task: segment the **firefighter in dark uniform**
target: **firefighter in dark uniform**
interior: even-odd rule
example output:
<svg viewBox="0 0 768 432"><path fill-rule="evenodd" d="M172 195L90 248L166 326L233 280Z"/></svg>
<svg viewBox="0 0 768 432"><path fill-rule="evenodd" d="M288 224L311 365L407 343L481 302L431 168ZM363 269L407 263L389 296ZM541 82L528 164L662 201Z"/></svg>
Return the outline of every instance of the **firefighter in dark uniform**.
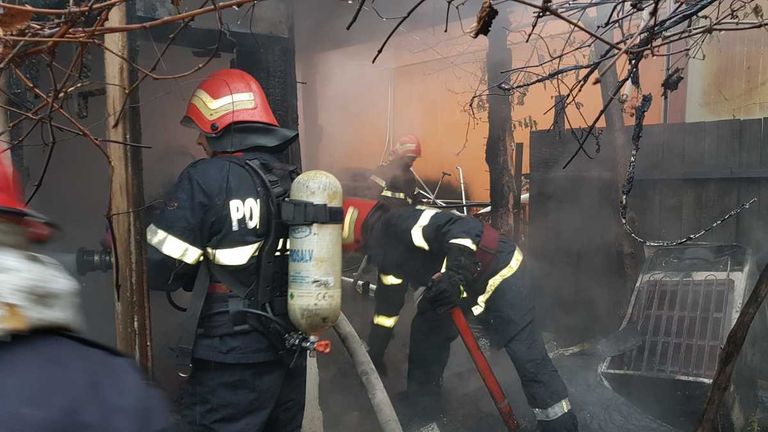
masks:
<svg viewBox="0 0 768 432"><path fill-rule="evenodd" d="M225 431L300 431L303 417L306 373L303 352L286 348L282 337L292 329L287 318L288 227L279 219L277 208L297 173L294 167L279 162L278 157L297 137L297 132L279 127L260 85L252 76L240 70L229 69L214 72L198 86L189 103L182 124L200 130L198 143L205 148L208 158L194 162L180 174L171 197L147 229L149 274L152 289L172 291L181 288L194 292L183 324L192 328L183 330L176 353L181 375L189 375L179 398L182 421L188 430Z"/></svg>
<svg viewBox="0 0 768 432"><path fill-rule="evenodd" d="M419 140L415 135L409 134L400 138L388 154L387 163L377 167L369 178L372 192L370 198L383 201L394 206L405 204L410 205L416 200L418 190L416 177L412 170L413 165L417 159L421 157L421 145Z"/></svg>
<svg viewBox="0 0 768 432"><path fill-rule="evenodd" d="M534 323L534 302L522 282L523 254L515 244L478 220L453 213L420 207L404 207L394 208L378 205L366 217L363 211L357 211L357 218L345 221L356 224L357 230L345 226L345 231L361 234L364 250L383 273L427 287L423 298L418 302L417 313L412 324L408 368L408 391L415 401L428 401L428 405L434 405L439 396L443 373L449 357L451 342L456 339L457 333L447 312L457 305L483 325L495 346L504 347L518 372L523 389L543 431L577 431L577 419L571 410L566 387L548 356L541 336Z"/></svg>
<svg viewBox="0 0 768 432"><path fill-rule="evenodd" d="M47 241L52 233L51 227L43 216L26 207L9 164L0 159L0 369L3 375L0 391L0 430L7 431L57 432L65 431L100 432L105 431L126 432L161 431L171 426L170 410L160 391L148 384L133 360L72 333L81 329L83 320L79 308L79 283L70 276L59 263L48 257L32 252L33 244Z"/></svg>
<svg viewBox="0 0 768 432"><path fill-rule="evenodd" d="M415 135L409 134L400 138L388 155L388 162L376 168L370 177L373 193L370 198L378 200L381 204L396 207L413 205L417 197L417 181L415 175L411 169L416 159L421 157L421 145L419 140ZM381 375L386 375L386 367L383 359L387 347L392 338L393 332L401 311L409 285L407 281L379 269L375 299L374 313L368 338L369 354Z"/></svg>

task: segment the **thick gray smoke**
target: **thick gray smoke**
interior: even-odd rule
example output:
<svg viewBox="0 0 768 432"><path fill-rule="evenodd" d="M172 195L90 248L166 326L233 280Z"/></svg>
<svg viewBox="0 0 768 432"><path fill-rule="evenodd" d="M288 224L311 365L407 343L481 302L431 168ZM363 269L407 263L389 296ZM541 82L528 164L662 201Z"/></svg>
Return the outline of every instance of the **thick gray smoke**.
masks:
<svg viewBox="0 0 768 432"><path fill-rule="evenodd" d="M454 100L450 106L436 95L461 91L442 82L447 69L469 88L477 87L479 78L463 69L463 64L484 65L484 52L463 53L424 69L403 67L394 72L402 63L412 67L419 54L435 56L442 46L418 43L413 37L417 30L441 37L446 17L445 1L429 0L397 34L375 66L369 63L398 18L414 4L413 0L375 2L381 14L392 19L382 20L369 6L350 31L344 30L357 4L338 0L295 1L294 19L302 156L305 169L326 169L341 178L350 196L367 180L367 171L380 163L387 143L406 133L437 137L435 130L448 123L457 133L443 141L425 143L428 150L415 167L433 191L442 171L451 172L441 187L441 198L460 199L456 165L465 166L470 199L486 200L487 192L477 179L487 176L482 154L486 132L471 131L468 152L456 157L464 141L464 114ZM530 235L539 244L530 244L531 271L548 276L533 280L542 326L561 347L611 333L622 320L630 294L619 276L621 264L612 232L603 228L612 223L617 197L606 194L605 170L593 168L596 161L583 160L578 175L568 177L534 171L531 178L531 216L537 219ZM23 144L28 193L41 178L47 153L53 151L51 162L32 206L57 222L62 230L46 251L75 272L75 252L82 247L98 250L105 235L109 169L100 152L84 139L61 133L54 149L35 132ZM143 151L146 204L161 202L183 168L203 154L195 144L195 133L177 124L196 83L211 71L229 66L232 54L222 53L198 73L171 81L145 81L140 90L143 144L153 147ZM578 393L573 399L576 410L585 414L583 430L670 430L613 395L600 381L596 371L601 358L586 355L557 361L567 383ZM328 331L335 348L329 356L319 358L321 378L321 403L327 431L374 430L378 428L363 388L339 340ZM444 381L445 407L465 430L502 430L497 414L462 344L456 341ZM114 291L111 273L96 272L80 277L88 336L106 344L114 344ZM176 328L183 315L170 307L163 295L152 295L152 317L156 380L172 392L178 384L170 348L176 342ZM397 404L405 387L410 321L415 311L410 294L386 358L390 373L383 380ZM524 426L531 431L535 424L507 355L494 351L489 358ZM351 290L345 292L343 309L362 337L366 338L374 301ZM157 71L166 74L179 73L196 67L207 54L176 46L168 50ZM255 15L255 24L242 11L225 15L232 31L259 30L279 35L290 27L284 22L270 24L269 17ZM96 136L104 136L104 97L91 97L85 122ZM141 43L140 64L151 64L164 43L144 37ZM754 239L750 246L762 244L767 232L751 219L738 227ZM102 81L102 58L95 50L91 64L94 84ZM765 387L765 376L739 375L739 381ZM654 192L639 186L635 206ZM758 360L766 351L765 342L747 354ZM476 11L480 0L467 1L462 11ZM454 10L448 18L452 29L461 26ZM361 257L347 257L346 267L353 270ZM443 119L439 126L425 126L437 117ZM175 301L186 304L186 295L178 293ZM599 158L610 159L612 153L604 151ZM370 268L366 274L374 282L375 272ZM216 27L209 16L203 25ZM759 251L758 260L765 262L765 252ZM552 265L557 259L569 265ZM466 51L478 50L467 43ZM464 16L465 25L474 18Z"/></svg>

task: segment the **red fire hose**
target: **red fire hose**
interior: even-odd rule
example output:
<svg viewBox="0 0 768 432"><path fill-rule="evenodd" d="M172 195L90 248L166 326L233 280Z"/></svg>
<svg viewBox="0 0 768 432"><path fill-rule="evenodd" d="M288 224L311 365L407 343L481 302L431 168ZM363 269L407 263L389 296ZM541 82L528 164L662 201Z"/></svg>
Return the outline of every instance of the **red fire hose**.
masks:
<svg viewBox="0 0 768 432"><path fill-rule="evenodd" d="M481 350L473 334L463 313L459 307L456 307L451 310L451 316L456 327L464 343L467 348L478 371L508 431L517 431L519 426L517 420L509 403L498 381L485 356Z"/></svg>

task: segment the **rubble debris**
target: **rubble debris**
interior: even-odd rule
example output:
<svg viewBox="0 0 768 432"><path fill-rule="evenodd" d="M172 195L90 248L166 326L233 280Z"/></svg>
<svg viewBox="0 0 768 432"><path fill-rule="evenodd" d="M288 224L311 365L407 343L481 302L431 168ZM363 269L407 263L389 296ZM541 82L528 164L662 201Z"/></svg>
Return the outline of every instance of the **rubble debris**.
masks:
<svg viewBox="0 0 768 432"><path fill-rule="evenodd" d="M634 230L628 225L627 221L628 205L627 206L628 197L632 190L635 178L635 172L637 161L637 156L640 147L639 145L642 134L645 114L650 107L652 100L652 94L645 94L636 108L635 123L632 138L633 148L631 154L624 185L622 187L622 194L620 204L620 215L624 228L634 239L642 244L650 246L676 246L693 240L705 234L750 206L757 201L757 196L746 202L745 202L707 227L682 239L670 241L651 241L641 238L635 234Z"/></svg>
<svg viewBox="0 0 768 432"><path fill-rule="evenodd" d="M680 83L683 81L684 77L682 73L684 69L679 67L675 67L664 79L661 86L663 87L662 97L667 98L669 93L678 90Z"/></svg>
<svg viewBox="0 0 768 432"><path fill-rule="evenodd" d="M33 14L32 12L21 9L16 9L0 8L0 35L10 35L26 27L31 21Z"/></svg>
<svg viewBox="0 0 768 432"><path fill-rule="evenodd" d="M493 22L499 13L497 9L492 4L490 0L484 0L484 1L477 15L477 20L470 34L473 39L475 39L481 35L487 36L489 33Z"/></svg>

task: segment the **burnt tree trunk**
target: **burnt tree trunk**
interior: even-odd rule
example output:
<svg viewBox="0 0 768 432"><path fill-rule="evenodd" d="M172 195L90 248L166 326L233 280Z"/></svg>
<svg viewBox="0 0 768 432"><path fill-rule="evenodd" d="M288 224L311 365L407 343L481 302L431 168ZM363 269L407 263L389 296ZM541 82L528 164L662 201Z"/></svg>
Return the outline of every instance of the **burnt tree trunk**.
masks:
<svg viewBox="0 0 768 432"><path fill-rule="evenodd" d="M743 347L753 321L760 310L761 306L768 294L768 264L763 269L754 288L747 300L719 353L718 367L712 382L711 390L696 432L713 432L719 430L717 417L722 403L731 385L731 380L740 353Z"/></svg>
<svg viewBox="0 0 768 432"><path fill-rule="evenodd" d="M612 206L613 219L617 222L613 227L615 238L616 252L622 265L621 271L624 282L624 294L629 295L634 287L635 282L642 266L643 256L642 246L633 240L624 229L619 214L619 204L621 196L621 186L624 182L631 148L630 132L625 125L622 108L617 96L610 104L606 110L604 116L606 126L601 140L605 145L611 147L615 158L612 188L610 192L615 199L616 205ZM618 83L618 76L615 63L607 61L599 68L601 96L603 104L607 103L612 96ZM593 46L592 57L596 59L605 53L608 47L600 41L596 41ZM598 9L597 23L603 22L611 7ZM588 23L590 27L595 27L595 23Z"/></svg>
<svg viewBox="0 0 768 432"><path fill-rule="evenodd" d="M513 184L514 188L513 193L514 240L517 245L522 245L522 202L521 202L523 158L523 143L514 143L514 163Z"/></svg>
<svg viewBox="0 0 768 432"><path fill-rule="evenodd" d="M510 162L510 145L512 141L511 114L512 109L510 96L492 86L503 78L501 71L511 68L512 60L512 55L507 43L507 32L505 28L509 25L507 13L503 8L494 22L493 28L488 36L489 44L487 54L487 79L490 89L488 97L488 135L486 149L486 162L489 168L491 213L491 225L503 233L513 233L512 219L513 215L510 197L514 188L513 178Z"/></svg>

